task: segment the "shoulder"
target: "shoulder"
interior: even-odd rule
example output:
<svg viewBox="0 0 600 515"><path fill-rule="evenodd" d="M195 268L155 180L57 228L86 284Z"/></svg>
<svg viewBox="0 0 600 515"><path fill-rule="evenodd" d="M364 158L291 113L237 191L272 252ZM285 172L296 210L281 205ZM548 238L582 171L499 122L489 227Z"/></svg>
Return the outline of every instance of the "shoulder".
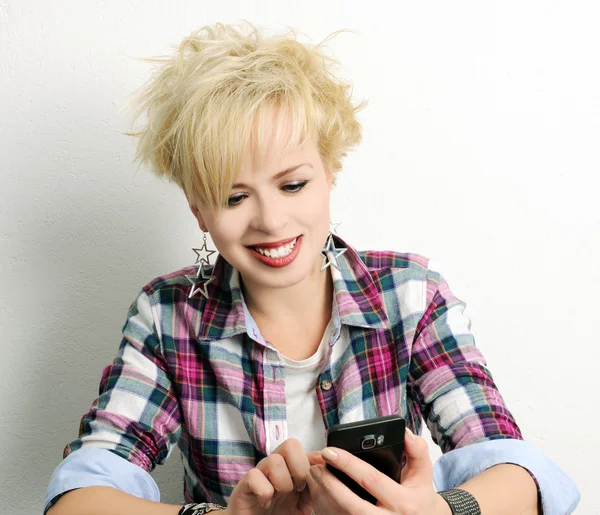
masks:
<svg viewBox="0 0 600 515"><path fill-rule="evenodd" d="M404 270L412 271L425 277L428 272L433 269L436 270L440 267L432 259L417 253L402 252L387 250L364 250L356 252L369 271L374 274Z"/></svg>
<svg viewBox="0 0 600 515"><path fill-rule="evenodd" d="M154 306L159 305L164 309L170 305L187 304L197 304L200 296L189 298L189 294L191 283L187 276L194 276L197 270L195 266L189 266L172 272L155 277L142 286L132 304L147 303Z"/></svg>
<svg viewBox="0 0 600 515"><path fill-rule="evenodd" d="M130 306L125 324L132 331L143 325L148 331L155 332L162 352L177 339L181 342L188 340L190 334L189 329L198 325L204 311L205 305L204 298L200 295L189 297L191 282L186 276L195 274L196 268L192 266L158 276L147 282L139 291Z"/></svg>
<svg viewBox="0 0 600 515"><path fill-rule="evenodd" d="M424 289L430 296L446 283L442 273L440 263L436 260L418 253L402 252L387 250L365 250L356 252L370 274L373 281L377 284L380 291L387 292L394 290L398 293Z"/></svg>
<svg viewBox="0 0 600 515"><path fill-rule="evenodd" d="M142 304L149 305L146 309L151 312L160 333L173 339L187 339L191 333L202 339L217 339L232 336L243 330L244 314L238 273L223 260L218 259L211 272L211 276L205 285L208 293L206 297L199 291L190 296L193 284L198 282L197 274L198 266L190 266L156 277L143 286L139 294L137 302L142 298Z"/></svg>
<svg viewBox="0 0 600 515"><path fill-rule="evenodd" d="M141 288L142 292L151 297L155 297L170 293L175 294L175 293L188 294L191 283L187 276L191 276L195 275L197 271L197 267L193 266L189 266L163 275L161 275L156 277L149 281Z"/></svg>

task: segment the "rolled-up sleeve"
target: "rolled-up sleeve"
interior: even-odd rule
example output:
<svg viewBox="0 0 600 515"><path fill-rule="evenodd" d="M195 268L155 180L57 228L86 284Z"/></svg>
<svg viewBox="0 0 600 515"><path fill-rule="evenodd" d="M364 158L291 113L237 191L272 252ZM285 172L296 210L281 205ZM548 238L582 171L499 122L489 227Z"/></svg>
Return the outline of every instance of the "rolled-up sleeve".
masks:
<svg viewBox="0 0 600 515"><path fill-rule="evenodd" d="M498 390L488 369L484 357L477 347L471 330L471 321L464 313L466 304L454 296L439 270L439 263L430 261L428 266L425 296L427 300L426 311L418 323L412 347L412 356L407 384L408 394L416 403L426 422L434 440L444 452L486 440L510 438L522 439L521 432Z"/></svg>
<svg viewBox="0 0 600 515"><path fill-rule="evenodd" d="M507 439L503 440L486 441L450 451L439 458L434 467L434 481L438 491L455 488L487 469L496 465L508 463L518 465L526 469L536 480L541 495L542 511L544 515L569 515L574 511L580 500L580 494L574 482L551 460L539 449L530 443L522 440Z"/></svg>
<svg viewBox="0 0 600 515"><path fill-rule="evenodd" d="M71 490L92 486L105 486L115 488L131 495L153 501L160 501L159 489L150 474L140 467L128 461L106 449L94 448L84 448L72 453L58 465L54 471L45 495L44 506L44 514L58 499L63 494Z"/></svg>
<svg viewBox="0 0 600 515"><path fill-rule="evenodd" d="M411 362L407 384L407 394L425 420L433 438L444 454L435 466L435 481L439 489L454 488L491 466L503 463L512 463L527 469L537 483L545 514L557 515L571 512L579 501L579 492L570 478L537 448L524 441L520 430L497 388L482 353L476 347L470 320L464 313L466 304L453 295L436 261L429 261L425 289L426 309L418 324L413 342ZM561 488L560 493L555 492L555 488Z"/></svg>
<svg viewBox="0 0 600 515"><path fill-rule="evenodd" d="M158 464L163 464L178 441L181 433L181 415L179 402L170 379L167 366L161 351L161 345L150 296L143 290L131 305L123 329L123 336L115 361L104 369L99 388L99 395L81 421L78 438L65 447L63 455L64 460L54 473L50 501L58 495L74 488L73 473L81 465L82 451L99 450L110 451L112 456L148 473ZM86 470L84 486L106 486L110 473L109 460L115 463L106 453L92 455L102 458L100 462L91 464ZM123 479L119 467L112 479L118 483ZM134 474L134 477L147 477L144 475ZM70 463L76 464L74 469Z"/></svg>

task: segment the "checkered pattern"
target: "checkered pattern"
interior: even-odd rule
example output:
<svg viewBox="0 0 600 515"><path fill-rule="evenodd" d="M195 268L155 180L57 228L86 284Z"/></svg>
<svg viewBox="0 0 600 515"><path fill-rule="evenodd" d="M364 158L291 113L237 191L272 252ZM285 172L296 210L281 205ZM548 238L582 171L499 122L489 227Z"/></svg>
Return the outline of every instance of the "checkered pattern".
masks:
<svg viewBox="0 0 600 515"><path fill-rule="evenodd" d="M103 370L99 395L82 419L79 437L65 448L64 457L82 447L103 447L149 471L165 461L177 443L182 453L185 472L185 502L209 501L225 505L235 485L246 472L274 449L273 427L286 438L285 369L273 347L264 340L244 307L238 272L220 257L214 268L215 281L209 286L210 297L188 297L191 266L146 284L130 308L117 358ZM333 333L326 367L322 370L316 390L326 426L397 413L405 417L408 427L418 434L423 418L443 452L484 440L521 437L520 431L498 392L470 330L470 321L464 314L465 304L453 295L435 262L416 254L375 251L357 252L336 236L336 246L349 248L338 260L340 269L331 268L334 285Z"/></svg>

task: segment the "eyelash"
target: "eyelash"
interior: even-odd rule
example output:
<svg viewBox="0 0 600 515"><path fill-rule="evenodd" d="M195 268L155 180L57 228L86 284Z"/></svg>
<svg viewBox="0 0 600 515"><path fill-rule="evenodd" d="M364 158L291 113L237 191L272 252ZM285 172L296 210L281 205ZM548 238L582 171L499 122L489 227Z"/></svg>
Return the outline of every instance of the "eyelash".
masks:
<svg viewBox="0 0 600 515"><path fill-rule="evenodd" d="M286 193L295 194L299 193L306 185L310 181L306 180L304 181L300 181L284 185L282 188ZM229 197L227 204L228 207L234 207L240 204L248 195L242 194L238 194L233 196Z"/></svg>

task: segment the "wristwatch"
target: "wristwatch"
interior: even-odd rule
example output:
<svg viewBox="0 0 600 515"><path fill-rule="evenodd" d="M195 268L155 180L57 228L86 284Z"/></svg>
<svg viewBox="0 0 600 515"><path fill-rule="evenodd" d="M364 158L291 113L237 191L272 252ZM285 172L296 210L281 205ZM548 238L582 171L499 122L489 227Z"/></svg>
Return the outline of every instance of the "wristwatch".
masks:
<svg viewBox="0 0 600 515"><path fill-rule="evenodd" d="M450 508L453 515L481 515L480 506L474 497L467 491L458 489L450 489L452 490L441 491L437 493L446 501Z"/></svg>
<svg viewBox="0 0 600 515"><path fill-rule="evenodd" d="M192 503L186 505L182 507L178 514L179 515L203 515L207 513L225 510L225 507L217 504L211 503Z"/></svg>

